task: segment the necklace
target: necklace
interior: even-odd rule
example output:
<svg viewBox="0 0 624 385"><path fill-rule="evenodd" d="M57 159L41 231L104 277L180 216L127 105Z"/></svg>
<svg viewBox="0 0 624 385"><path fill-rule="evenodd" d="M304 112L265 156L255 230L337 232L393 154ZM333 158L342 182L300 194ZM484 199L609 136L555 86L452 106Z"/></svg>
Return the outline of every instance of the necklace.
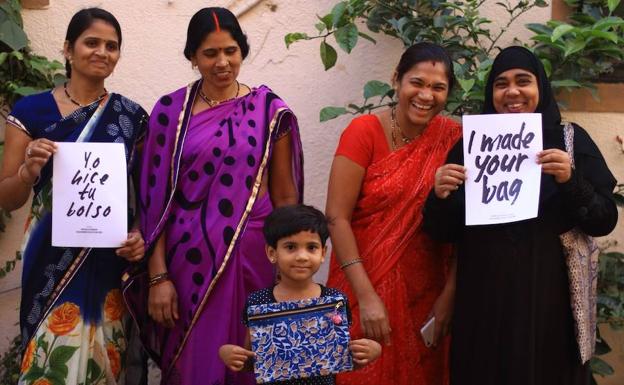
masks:
<svg viewBox="0 0 624 385"><path fill-rule="evenodd" d="M77 101L73 99L68 90L67 86L67 82L65 82L64 85L64 92L68 99L75 105L82 108L97 102L100 102L107 94L108 96L108 91L104 87L104 92L98 97L94 100L93 101L86 104L82 104Z"/></svg>
<svg viewBox="0 0 624 385"><path fill-rule="evenodd" d="M415 139L419 137L421 133L418 134L413 137L410 137L405 134L401 128L396 118L396 111L397 109L395 104L391 110L391 134L393 149L397 149L402 143L398 143L397 132L401 135L400 140L404 145L408 144Z"/></svg>
<svg viewBox="0 0 624 385"><path fill-rule="evenodd" d="M236 93L233 97L221 100L215 100L208 98L206 94L204 93L202 88L200 88L199 93L199 94L203 101L207 103L211 108L214 107L219 104L229 101L238 97L239 96L240 88L240 83L236 80L237 88Z"/></svg>

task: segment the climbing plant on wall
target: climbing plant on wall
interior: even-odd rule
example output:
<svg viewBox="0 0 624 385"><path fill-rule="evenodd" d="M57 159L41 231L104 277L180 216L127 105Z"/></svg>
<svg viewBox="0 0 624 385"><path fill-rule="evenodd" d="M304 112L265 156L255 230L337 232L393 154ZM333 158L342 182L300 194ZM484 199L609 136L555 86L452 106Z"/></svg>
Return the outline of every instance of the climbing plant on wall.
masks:
<svg viewBox="0 0 624 385"><path fill-rule="evenodd" d="M285 35L286 46L302 40L319 40L320 59L327 71L337 63L339 51L349 54L364 40L376 42L369 32L380 33L400 40L406 47L420 41L429 41L444 46L452 57L459 86L450 94L446 110L451 114L478 113L482 108L485 80L493 59L500 49L500 39L522 15L534 8L549 6L544 0L525 1L465 0L448 1L432 0L350 0L337 2L328 14L319 17L315 25L316 33L295 32ZM543 62L555 89L584 87L593 88L591 81L611 72L624 59L624 21L613 12L620 6L620 0L565 0L571 4L578 4L569 22L551 21L544 24L533 23L526 26L535 33L528 43ZM325 121L341 115L365 113L392 103L393 91L390 84L374 79L365 83L362 103L345 106L327 106L320 111L320 120ZM480 10L486 5L500 7L505 17L495 21L481 15Z"/></svg>
<svg viewBox="0 0 624 385"><path fill-rule="evenodd" d="M44 57L33 53L28 46L28 38L23 28L23 23L21 15L21 6L19 0L7 0L0 3L0 116L5 119L12 105L21 97L45 90L64 81L65 77L60 71L64 67L59 61L51 61ZM0 208L0 232L4 231L6 223L10 215ZM15 265L8 265L0 268L0 277L7 273L6 269ZM0 160L3 153L4 142L0 140Z"/></svg>

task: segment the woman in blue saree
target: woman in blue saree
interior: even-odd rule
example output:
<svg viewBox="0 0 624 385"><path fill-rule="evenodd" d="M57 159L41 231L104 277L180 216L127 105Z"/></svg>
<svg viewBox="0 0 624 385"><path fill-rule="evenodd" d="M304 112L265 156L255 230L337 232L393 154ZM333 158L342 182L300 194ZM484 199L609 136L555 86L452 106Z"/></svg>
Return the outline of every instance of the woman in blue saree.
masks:
<svg viewBox="0 0 624 385"><path fill-rule="evenodd" d="M7 210L13 210L25 204L32 190L34 194L22 249L24 264L23 268L20 325L24 349L19 384L47 385L52 384L127 384L125 370L128 342L128 314L124 306L120 289L121 275L128 263L142 258L144 251L141 233L132 229L123 246L117 249L65 248L51 246L52 156L56 149L56 142L121 142L125 148L128 176L132 175L137 144L142 138L147 115L138 104L118 94L108 93L104 87L104 81L112 72L120 56L121 33L119 24L113 15L101 9L91 8L78 11L70 22L64 47L68 82L51 90L21 99L14 107L7 121L5 154L0 175L0 205ZM129 199L128 225L133 223L133 200ZM133 196L131 187L129 197Z"/></svg>

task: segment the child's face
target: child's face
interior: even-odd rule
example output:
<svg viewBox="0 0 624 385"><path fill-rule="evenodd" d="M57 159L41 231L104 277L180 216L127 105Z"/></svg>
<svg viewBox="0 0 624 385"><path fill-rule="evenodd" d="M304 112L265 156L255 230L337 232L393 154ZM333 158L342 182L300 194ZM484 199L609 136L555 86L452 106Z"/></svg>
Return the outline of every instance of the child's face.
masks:
<svg viewBox="0 0 624 385"><path fill-rule="evenodd" d="M327 248L322 246L320 238L318 234L310 231L303 231L281 239L277 243L277 247L266 246L267 254L271 263L276 264L279 270L282 281L289 280L299 282L311 279L313 275L317 272L322 262L324 261Z"/></svg>

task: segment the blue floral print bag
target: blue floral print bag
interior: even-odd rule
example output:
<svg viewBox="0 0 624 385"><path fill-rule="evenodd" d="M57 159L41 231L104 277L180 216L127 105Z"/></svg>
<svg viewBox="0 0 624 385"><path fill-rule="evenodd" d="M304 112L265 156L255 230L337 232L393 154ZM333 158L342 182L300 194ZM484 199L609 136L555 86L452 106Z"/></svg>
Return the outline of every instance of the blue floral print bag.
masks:
<svg viewBox="0 0 624 385"><path fill-rule="evenodd" d="M353 369L352 357L348 347L349 341L349 322L347 312L347 302L343 296L325 296L301 301L289 301L249 306L247 312L248 325L250 332L252 349L256 354L254 369L257 384L293 379L328 375Z"/></svg>

